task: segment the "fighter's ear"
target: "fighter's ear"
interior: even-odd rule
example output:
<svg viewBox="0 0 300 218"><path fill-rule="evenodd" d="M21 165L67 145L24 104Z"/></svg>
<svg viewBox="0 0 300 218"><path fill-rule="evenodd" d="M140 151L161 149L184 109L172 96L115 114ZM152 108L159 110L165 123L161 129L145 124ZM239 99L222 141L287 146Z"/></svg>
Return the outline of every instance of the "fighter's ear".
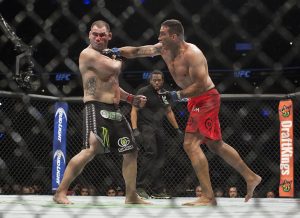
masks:
<svg viewBox="0 0 300 218"><path fill-rule="evenodd" d="M108 35L108 39L111 40L112 38L112 32L109 32Z"/></svg>
<svg viewBox="0 0 300 218"><path fill-rule="evenodd" d="M176 34L172 34L171 37L173 40L177 39L178 37L178 35Z"/></svg>

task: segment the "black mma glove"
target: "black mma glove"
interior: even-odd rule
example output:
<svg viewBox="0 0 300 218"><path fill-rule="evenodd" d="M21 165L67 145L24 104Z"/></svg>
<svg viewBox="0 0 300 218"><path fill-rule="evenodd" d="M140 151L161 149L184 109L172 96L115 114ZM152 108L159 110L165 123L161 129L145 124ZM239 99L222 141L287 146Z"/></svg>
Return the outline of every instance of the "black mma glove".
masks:
<svg viewBox="0 0 300 218"><path fill-rule="evenodd" d="M133 135L137 144L141 145L142 143L142 136L139 130L136 128L137 129L133 129Z"/></svg>
<svg viewBox="0 0 300 218"><path fill-rule="evenodd" d="M106 56L112 59L122 61L124 60L124 57L122 57L119 49L117 48L114 48L110 49L106 49L102 50L101 54Z"/></svg>
<svg viewBox="0 0 300 218"><path fill-rule="evenodd" d="M135 95L129 94L127 97L126 101L130 104L138 108L144 107L143 106L142 104L142 106L140 105L142 102L142 100L146 100L146 97L142 95Z"/></svg>
<svg viewBox="0 0 300 218"><path fill-rule="evenodd" d="M180 101L181 99L180 92L178 91L167 91L163 92L158 92L158 94L161 100L164 104L169 104L169 102L173 102Z"/></svg>

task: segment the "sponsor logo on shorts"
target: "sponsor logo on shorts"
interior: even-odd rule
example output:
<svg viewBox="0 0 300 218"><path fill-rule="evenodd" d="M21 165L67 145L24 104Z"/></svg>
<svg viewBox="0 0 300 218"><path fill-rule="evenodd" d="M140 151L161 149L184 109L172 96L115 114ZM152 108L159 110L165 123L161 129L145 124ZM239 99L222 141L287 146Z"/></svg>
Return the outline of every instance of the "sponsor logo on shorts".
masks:
<svg viewBox="0 0 300 218"><path fill-rule="evenodd" d="M100 113L103 118L109 118L109 112L105 110L101 110Z"/></svg>
<svg viewBox="0 0 300 218"><path fill-rule="evenodd" d="M205 125L206 129L211 130L213 123L212 119L211 118L207 118L205 121Z"/></svg>
<svg viewBox="0 0 300 218"><path fill-rule="evenodd" d="M118 146L121 148L117 149L120 151L118 152L123 152L129 150L133 148L133 145L130 145L131 141L128 137L121 137L123 138L119 138L118 141Z"/></svg>
<svg viewBox="0 0 300 218"><path fill-rule="evenodd" d="M102 140L101 142L104 148L105 146L106 148L110 147L109 136L108 129L105 127L101 127L102 131Z"/></svg>
<svg viewBox="0 0 300 218"><path fill-rule="evenodd" d="M200 112L200 108L198 107L193 107L192 111L195 112Z"/></svg>

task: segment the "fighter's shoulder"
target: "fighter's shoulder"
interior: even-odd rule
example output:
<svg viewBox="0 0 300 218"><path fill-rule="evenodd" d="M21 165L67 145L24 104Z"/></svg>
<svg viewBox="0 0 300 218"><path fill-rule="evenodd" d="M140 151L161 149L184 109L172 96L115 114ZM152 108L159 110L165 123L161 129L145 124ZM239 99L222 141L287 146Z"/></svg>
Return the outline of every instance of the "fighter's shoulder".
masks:
<svg viewBox="0 0 300 218"><path fill-rule="evenodd" d="M203 56L203 54L200 48L194 44L190 43L187 43L188 46L187 53L194 54L202 54Z"/></svg>
<svg viewBox="0 0 300 218"><path fill-rule="evenodd" d="M88 47L84 49L83 49L80 54L80 58L86 59L90 59L95 58L96 51L93 49L89 47Z"/></svg>
<svg viewBox="0 0 300 218"><path fill-rule="evenodd" d="M186 57L190 59L192 58L192 59L196 58L197 59L202 58L200 59L205 58L203 53L196 45L189 43L188 44L188 48L185 53Z"/></svg>

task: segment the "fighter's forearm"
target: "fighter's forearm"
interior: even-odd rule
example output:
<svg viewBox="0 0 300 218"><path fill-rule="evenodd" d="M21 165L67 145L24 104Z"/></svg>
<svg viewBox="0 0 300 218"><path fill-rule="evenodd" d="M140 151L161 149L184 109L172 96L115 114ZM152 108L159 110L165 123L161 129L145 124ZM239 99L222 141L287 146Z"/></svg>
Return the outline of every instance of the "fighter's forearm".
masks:
<svg viewBox="0 0 300 218"><path fill-rule="evenodd" d="M154 45L147 45L145 46L135 47L129 46L123 47L119 49L121 54L121 56L128 58L145 57L150 57L154 56L159 55L161 50L160 46Z"/></svg>
<svg viewBox="0 0 300 218"><path fill-rule="evenodd" d="M120 99L123 101L127 101L127 99L130 94L130 93L127 92L121 88L120 89Z"/></svg>

